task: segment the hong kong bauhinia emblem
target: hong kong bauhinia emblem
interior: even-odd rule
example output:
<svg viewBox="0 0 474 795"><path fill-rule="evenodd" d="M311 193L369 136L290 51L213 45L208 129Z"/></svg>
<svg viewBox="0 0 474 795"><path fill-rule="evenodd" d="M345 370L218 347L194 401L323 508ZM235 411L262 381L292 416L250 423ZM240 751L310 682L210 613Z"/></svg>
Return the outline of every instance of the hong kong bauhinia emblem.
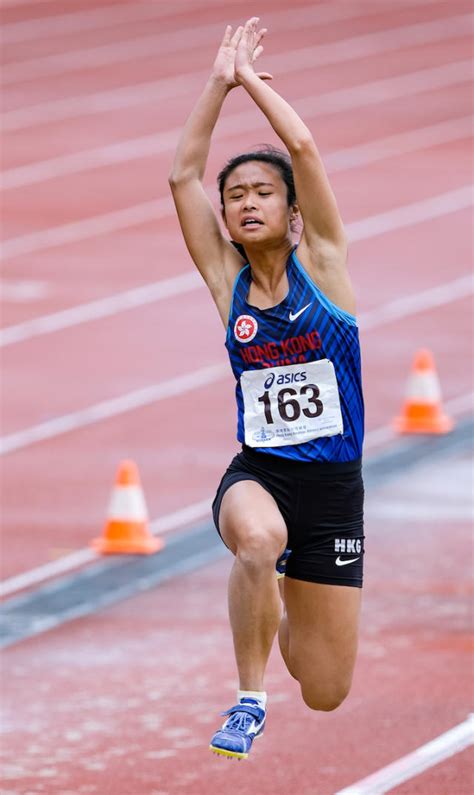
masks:
<svg viewBox="0 0 474 795"><path fill-rule="evenodd" d="M253 340L258 330L258 324L256 319L249 315L240 315L237 319L234 326L234 333L235 337L239 342L246 343Z"/></svg>

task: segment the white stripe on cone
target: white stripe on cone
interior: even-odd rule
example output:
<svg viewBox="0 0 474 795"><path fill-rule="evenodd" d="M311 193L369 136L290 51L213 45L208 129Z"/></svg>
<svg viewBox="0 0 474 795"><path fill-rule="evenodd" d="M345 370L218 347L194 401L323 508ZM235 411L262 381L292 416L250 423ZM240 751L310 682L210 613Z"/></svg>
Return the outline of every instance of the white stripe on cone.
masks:
<svg viewBox="0 0 474 795"><path fill-rule="evenodd" d="M148 513L143 492L140 486L118 486L113 490L108 509L108 520L122 520L144 522L148 521Z"/></svg>
<svg viewBox="0 0 474 795"><path fill-rule="evenodd" d="M439 379L436 372L432 371L416 372L411 374L408 379L406 393L407 398L412 402L429 403L439 403L441 400L441 391Z"/></svg>

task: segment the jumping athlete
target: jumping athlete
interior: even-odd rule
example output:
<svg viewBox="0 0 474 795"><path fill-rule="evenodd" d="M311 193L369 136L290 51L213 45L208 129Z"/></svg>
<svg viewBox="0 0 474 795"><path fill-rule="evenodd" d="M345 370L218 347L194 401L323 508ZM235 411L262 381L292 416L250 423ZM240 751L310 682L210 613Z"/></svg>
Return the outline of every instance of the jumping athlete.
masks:
<svg viewBox="0 0 474 795"><path fill-rule="evenodd" d="M281 654L291 675L299 682L304 701L312 710L334 710L349 692L356 653L363 561L363 485L361 471L363 412L359 345L353 292L346 267L347 243L338 208L313 137L294 109L269 86L270 74L254 70L266 29L259 29L255 16L234 32L227 27L207 85L185 125L175 157L170 183L187 248L209 288L227 332L226 345L237 384L238 439L243 445L222 478L213 506L214 521L222 539L235 556L229 583L229 610L239 681L236 705L226 712L227 720L211 739L211 750L228 757L247 758L254 739L263 733L266 715L265 668L277 630ZM213 131L227 93L236 86L242 87L264 115L290 155L268 146L233 157L218 176L223 218L231 240L224 235L202 183ZM292 232L298 222L302 228L298 244L294 246ZM283 616L275 567L282 578Z"/></svg>

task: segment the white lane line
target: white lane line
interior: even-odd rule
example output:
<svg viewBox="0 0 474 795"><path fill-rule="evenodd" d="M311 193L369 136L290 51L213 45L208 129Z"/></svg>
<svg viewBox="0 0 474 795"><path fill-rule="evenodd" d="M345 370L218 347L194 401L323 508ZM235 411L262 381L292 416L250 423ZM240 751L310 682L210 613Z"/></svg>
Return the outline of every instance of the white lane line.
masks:
<svg viewBox="0 0 474 795"><path fill-rule="evenodd" d="M117 3L90 11L82 11L52 16L48 16L4 24L2 28L2 44L6 45L33 40L37 41L43 37L47 40L57 36L73 35L86 31L92 31L165 17L174 17L195 7L195 0L174 0L173 4L154 2L133 2L126 4ZM220 6L221 0L206 0L206 5L216 4Z"/></svg>
<svg viewBox="0 0 474 795"><path fill-rule="evenodd" d="M1 4L3 8L13 8L25 6L25 5L33 8L41 4L49 3L53 0L2 0ZM445 0L399 0L397 7L404 6L425 6L423 5L434 6L441 2L445 2ZM113 26L113 19L111 23Z"/></svg>
<svg viewBox="0 0 474 795"><path fill-rule="evenodd" d="M389 424L365 433L364 448L364 453L379 447L393 441L400 436L394 428L393 424ZM472 391L443 402L444 409L449 416L456 417L466 414L470 414L474 413L474 393Z"/></svg>
<svg viewBox="0 0 474 795"><path fill-rule="evenodd" d="M116 314L175 296L184 294L206 285L197 270L187 272L171 278L150 283L110 296L46 315L0 330L0 348L35 337L72 327L83 323L116 315Z"/></svg>
<svg viewBox="0 0 474 795"><path fill-rule="evenodd" d="M230 24L235 29L242 19L226 19L216 23L190 27L181 27L177 30L129 39L89 48L83 48L65 52L7 64L2 69L1 81L5 86L22 80L36 79L59 73L63 75L67 72L88 70L107 65L145 58L163 56L203 45L212 45L221 38L225 24ZM339 6L326 4L322 5L296 7L289 10L271 11L271 34L297 29L306 28L362 17L366 18L381 12L378 8L364 12L359 8Z"/></svg>
<svg viewBox="0 0 474 795"><path fill-rule="evenodd" d="M0 176L0 190L5 191L44 182L53 179L121 163L127 163L161 154L175 149L182 127L163 132L126 140L112 144L40 161L23 166L5 170ZM172 80L176 82L179 91L179 81Z"/></svg>
<svg viewBox="0 0 474 795"><path fill-rule="evenodd" d="M63 434L152 404L158 401L183 394L221 380L230 375L227 363L219 362L162 382L156 383L111 399L105 400L80 410L67 414L0 438L0 455L27 447L32 444L54 438Z"/></svg>
<svg viewBox="0 0 474 795"><path fill-rule="evenodd" d="M377 105L394 99L416 95L420 93L450 87L457 84L471 82L472 74L468 68L470 61L463 60L442 66L428 68L398 76L383 79L364 84L298 100L292 103L300 115L308 114L310 118L317 117L322 114L337 113L351 109L372 105Z"/></svg>
<svg viewBox="0 0 474 795"><path fill-rule="evenodd" d="M106 317L180 293L203 286L196 272L192 271L173 278L151 283L110 296L26 321L22 323L0 330L0 347L73 326L91 320ZM429 146L448 142L464 137L471 126L471 116L466 116L381 139L377 139L366 144L337 151L324 157L328 173L360 167L361 165ZM174 215L174 206L170 199L165 199L165 210ZM166 211L160 217L166 216Z"/></svg>
<svg viewBox="0 0 474 795"><path fill-rule="evenodd" d="M223 380L231 374L226 363L219 362L204 368L176 377L168 381L153 384L113 399L105 400L81 410L57 417L43 423L0 437L0 455L23 449L33 444L51 439L61 435L151 404L163 399L188 392L205 385ZM367 313L369 324L368 330L379 327L390 321L415 314L431 307L446 304L466 294L452 283L443 295L442 290L437 288L421 293L419 307L416 295L387 304L387 317L384 316L383 307L376 311ZM359 316L359 326L364 329L365 317L363 313ZM469 289L468 281L463 280L462 289ZM431 293L432 303L431 305L426 292Z"/></svg>
<svg viewBox="0 0 474 795"><path fill-rule="evenodd" d="M49 296L51 292L49 286L46 282L33 280L11 279L0 279L0 300L4 302L17 303L26 303L41 300Z"/></svg>
<svg viewBox="0 0 474 795"><path fill-rule="evenodd" d="M208 76L208 70L197 72L184 73L172 78L164 78L99 92L54 100L4 112L0 117L0 127L4 133L55 121L95 114L162 100L167 96L187 95L205 82ZM333 42L329 45L320 45L283 52L276 56L266 56L265 65L268 70L281 75L321 66L334 64L411 46L421 45L451 38L464 37L466 33L468 15L461 15L452 19L447 18L430 23L419 24L372 33ZM467 67L466 71L472 80L472 74ZM439 68L447 68L446 64Z"/></svg>
<svg viewBox="0 0 474 795"><path fill-rule="evenodd" d="M101 299L37 318L0 330L0 348L92 321L116 315L116 314L198 289L206 286L197 271L191 271L172 278L148 284ZM447 297L449 301L470 296L473 291L473 277L469 274L412 295L403 297L383 306L363 313L359 317L359 325L366 331L373 325L380 325L405 315L407 308L416 307L417 311L445 304Z"/></svg>
<svg viewBox="0 0 474 795"><path fill-rule="evenodd" d="M1 176L0 188L5 191L93 169L102 168L120 163L125 163L174 151L181 127L163 132L144 136L31 163L27 165L4 170ZM335 152L324 157L326 166L338 171L347 168L352 168L390 156L471 136L473 128L473 117L469 115L448 120L414 130L400 133L360 145ZM218 128L217 138L233 137L237 126L242 124L242 114L246 119L246 130L264 125L261 116L241 112L225 117L223 125ZM332 113L334 96L340 94L340 90L316 97L329 104L327 112ZM314 107L313 114L306 113L304 118L324 117L324 105ZM461 72L457 69L455 73L456 83ZM314 98L306 97L307 102ZM410 94L413 87L409 86Z"/></svg>
<svg viewBox="0 0 474 795"><path fill-rule="evenodd" d="M102 557L91 548L84 548L66 555L54 561L49 562L33 569L7 579L0 583L0 598L10 595L20 590L42 582L51 577L66 573ZM159 517L150 523L150 531L155 535L164 536L174 530L200 520L209 515L213 498L209 497L181 509Z"/></svg>
<svg viewBox="0 0 474 795"><path fill-rule="evenodd" d="M447 17L429 22L423 22L395 28L384 29L339 41L303 48L284 54L285 59L296 60L294 70L313 69L318 66L334 63L333 57L339 63L372 56L381 53L396 51L401 48L415 47L446 40L466 37L472 20L472 14L462 14L455 16ZM279 54L265 57L265 68L272 74L282 73ZM284 63L285 71L288 69Z"/></svg>
<svg viewBox="0 0 474 795"><path fill-rule="evenodd" d="M350 241L354 242L368 239L398 229L407 227L470 207L474 202L474 194L471 184L462 188L450 191L446 193L378 214L358 222L353 222L346 225L346 232Z"/></svg>
<svg viewBox="0 0 474 795"><path fill-rule="evenodd" d="M168 216L173 207L172 198L161 198L100 215L95 216L6 240L3 244L0 259L5 260L43 250L97 237L117 230L141 225ZM470 206L472 200L470 185L462 188L392 210L346 226L346 231L352 226L353 240L360 240L365 238L364 226L370 223L372 234L381 234L398 224L402 227L411 225L409 215L412 208L422 220L426 220Z"/></svg>
<svg viewBox="0 0 474 795"><path fill-rule="evenodd" d="M409 754L362 780L338 792L334 795L382 795L402 783L469 747L474 741L474 717L471 713L466 720Z"/></svg>
<svg viewBox="0 0 474 795"><path fill-rule="evenodd" d="M474 274L470 274L451 281L425 290L421 292L399 298L378 308L362 313L360 317L360 326L364 331L368 331L372 328L379 327L384 324L389 323L411 314L417 313L440 306L453 301L468 297L474 293Z"/></svg>
<svg viewBox="0 0 474 795"><path fill-rule="evenodd" d="M3 9L14 8L18 8L24 6L28 6L31 8L36 8L36 6L48 3L51 4L51 0L2 0L1 5Z"/></svg>
<svg viewBox="0 0 474 795"><path fill-rule="evenodd" d="M7 579L0 584L0 597L9 596L20 590L42 582L51 577L68 572L76 568L101 557L91 548L84 548L53 561ZM150 523L150 529L153 534L162 536L174 530L209 516L213 495L168 514L157 518ZM394 440L397 436L392 426L386 425L368 432L365 436L364 449L366 453L371 450ZM471 409L473 405L474 393L468 393L445 402L445 410L454 416L462 414Z"/></svg>
<svg viewBox="0 0 474 795"><path fill-rule="evenodd" d="M445 402L444 407L450 413L454 415L462 414L466 412L474 413L474 391Z"/></svg>
<svg viewBox="0 0 474 795"><path fill-rule="evenodd" d="M161 198L93 217L9 239L2 244L1 259L11 258L56 246L79 241L117 230L145 223L167 215L173 207L171 199ZM294 103L297 110L301 104L307 118L312 112L317 116L327 112L342 110L344 106L357 107L364 103L369 104L378 103L400 95L400 91L410 94L442 84L446 85L453 81L458 82L465 73L465 61L442 69L426 70L408 75L408 80L397 78L365 84L347 91L346 89L319 96L313 111L308 104L311 98ZM259 126L261 119L255 111L245 114L235 114L221 121L221 136L228 130L230 134L235 135L237 130L236 123L242 124L246 122L248 128L253 123ZM426 82L427 72L431 78Z"/></svg>
<svg viewBox="0 0 474 795"><path fill-rule="evenodd" d="M48 3L51 3L51 0L2 0L1 5L3 9L14 8L25 6L29 6L31 8L35 8L36 6Z"/></svg>
<svg viewBox="0 0 474 795"><path fill-rule="evenodd" d="M197 271L189 271L171 278L143 285L120 293L46 315L0 330L0 348L47 334L73 327L90 321L112 316L122 312L189 292L205 286ZM359 317L359 325L364 331L407 315L407 310L421 311L445 304L447 299L451 301L471 295L473 288L472 276L468 275L393 301L381 307L362 313Z"/></svg>
<svg viewBox="0 0 474 795"><path fill-rule="evenodd" d="M171 198L167 197L146 202L103 214L75 221L59 226L5 240L1 248L0 259L4 260L47 249L89 239L122 229L138 226L169 216L174 206Z"/></svg>
<svg viewBox="0 0 474 795"><path fill-rule="evenodd" d="M84 548L42 565L18 575L13 576L0 583L0 598L8 596L24 588L27 588L45 581L49 578L55 576L69 572L100 557L94 550L88 548Z"/></svg>
<svg viewBox="0 0 474 795"><path fill-rule="evenodd" d="M194 72L176 76L93 93L53 100L22 108L6 111L0 115L0 127L4 134L64 120L91 116L150 103L157 104L171 98L186 95L202 88L204 80L204 72Z"/></svg>
<svg viewBox="0 0 474 795"><path fill-rule="evenodd" d="M426 149L472 136L474 117L469 115L450 119L423 127L409 130L382 138L373 140L367 143L329 153L323 157L328 174L351 169L390 158L417 151L421 149Z"/></svg>

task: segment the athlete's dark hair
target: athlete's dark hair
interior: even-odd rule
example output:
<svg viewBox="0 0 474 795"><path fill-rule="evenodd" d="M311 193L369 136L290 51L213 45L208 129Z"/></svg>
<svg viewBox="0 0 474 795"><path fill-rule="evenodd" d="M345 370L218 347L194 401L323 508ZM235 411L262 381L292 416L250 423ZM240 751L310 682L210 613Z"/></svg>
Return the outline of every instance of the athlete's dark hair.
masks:
<svg viewBox="0 0 474 795"><path fill-rule="evenodd" d="M226 181L231 172L240 165L247 162L254 161L267 163L275 167L279 172L287 188L287 196L288 206L290 207L296 204L296 195L291 160L288 154L281 150L273 146L267 144L263 144L252 151L243 153L235 156L229 160L218 175L217 179L221 202L222 207L224 207L224 190Z"/></svg>

